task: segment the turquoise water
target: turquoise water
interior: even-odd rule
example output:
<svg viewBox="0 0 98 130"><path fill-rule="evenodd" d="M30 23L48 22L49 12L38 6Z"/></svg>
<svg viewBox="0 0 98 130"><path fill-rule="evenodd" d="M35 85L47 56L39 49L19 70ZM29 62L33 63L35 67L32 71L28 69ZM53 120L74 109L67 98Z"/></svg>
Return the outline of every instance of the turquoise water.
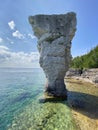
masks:
<svg viewBox="0 0 98 130"><path fill-rule="evenodd" d="M16 115L20 112L22 112L24 107L25 107L29 104L35 99L38 94L42 93L45 80L45 77L42 70L40 69L0 69L0 130L5 130L9 126L13 119L15 115Z"/></svg>
<svg viewBox="0 0 98 130"><path fill-rule="evenodd" d="M72 116L70 108L69 109L67 101L57 102L49 102L42 104L44 103L39 103L39 100L38 100L43 94L44 87L45 81L46 80L43 71L40 69L0 69L0 130L78 130L77 126L76 125Z"/></svg>

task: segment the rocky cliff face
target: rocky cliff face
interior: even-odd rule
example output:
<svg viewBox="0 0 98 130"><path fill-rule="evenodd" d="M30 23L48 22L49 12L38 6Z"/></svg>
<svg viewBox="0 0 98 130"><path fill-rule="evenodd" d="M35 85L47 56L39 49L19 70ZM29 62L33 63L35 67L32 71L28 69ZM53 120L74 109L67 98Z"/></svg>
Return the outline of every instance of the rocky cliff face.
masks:
<svg viewBox="0 0 98 130"><path fill-rule="evenodd" d="M81 76L82 78L86 78L93 82L93 83L97 83L98 85L98 68L94 69L87 69L83 70L83 72Z"/></svg>
<svg viewBox="0 0 98 130"><path fill-rule="evenodd" d="M66 74L66 78L69 77L74 77L84 79L86 81L98 84L98 68L87 69L83 69L81 73L81 70L79 69L70 68L67 72Z"/></svg>
<svg viewBox="0 0 98 130"><path fill-rule="evenodd" d="M43 69L45 73L47 80L45 91L48 95L59 96L65 96L66 98L67 93L66 88L64 82L64 77L67 70L68 70L69 64L71 60L71 52L70 54L71 43L72 39L75 34L76 28L76 14L72 12L70 13L59 15L42 15L30 16L29 19L30 24L31 24L35 35L38 39L38 48L40 55L40 65Z"/></svg>

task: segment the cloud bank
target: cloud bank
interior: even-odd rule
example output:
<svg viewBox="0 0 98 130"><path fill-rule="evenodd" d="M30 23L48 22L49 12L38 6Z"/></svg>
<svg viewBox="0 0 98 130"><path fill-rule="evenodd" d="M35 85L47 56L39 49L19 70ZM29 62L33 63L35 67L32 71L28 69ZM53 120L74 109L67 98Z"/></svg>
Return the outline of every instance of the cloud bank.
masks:
<svg viewBox="0 0 98 130"><path fill-rule="evenodd" d="M12 52L8 47L4 46L0 46L0 67L7 67L22 68L39 68L39 61L38 63L39 59L39 53L37 52L26 53L22 52Z"/></svg>

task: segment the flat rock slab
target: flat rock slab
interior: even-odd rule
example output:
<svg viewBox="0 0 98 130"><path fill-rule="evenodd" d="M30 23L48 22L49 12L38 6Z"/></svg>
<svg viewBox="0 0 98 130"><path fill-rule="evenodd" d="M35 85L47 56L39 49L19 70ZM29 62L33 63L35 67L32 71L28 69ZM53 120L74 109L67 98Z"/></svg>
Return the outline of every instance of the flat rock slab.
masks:
<svg viewBox="0 0 98 130"><path fill-rule="evenodd" d="M63 97L65 96L60 97L48 96L45 95L39 98L39 100L40 103L52 102L63 101L67 100L67 96Z"/></svg>

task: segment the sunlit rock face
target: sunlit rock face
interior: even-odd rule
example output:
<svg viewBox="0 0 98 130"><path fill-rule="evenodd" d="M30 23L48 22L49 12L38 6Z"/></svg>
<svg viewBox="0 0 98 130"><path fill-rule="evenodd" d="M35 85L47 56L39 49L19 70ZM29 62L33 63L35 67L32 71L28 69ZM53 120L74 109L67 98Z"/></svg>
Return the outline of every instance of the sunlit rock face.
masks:
<svg viewBox="0 0 98 130"><path fill-rule="evenodd" d="M65 86L64 81L64 77L67 70L68 70L71 59L71 52L70 54L71 43L72 39L75 34L76 28L76 14L72 12L70 13L58 15L40 15L30 16L29 19L30 24L31 24L35 35L38 39L38 48L40 55L40 62L39 60L40 65L43 69L45 73L47 80L46 86L45 89L45 93L46 91L48 95L51 95L59 97L66 97L67 95L66 87Z"/></svg>

